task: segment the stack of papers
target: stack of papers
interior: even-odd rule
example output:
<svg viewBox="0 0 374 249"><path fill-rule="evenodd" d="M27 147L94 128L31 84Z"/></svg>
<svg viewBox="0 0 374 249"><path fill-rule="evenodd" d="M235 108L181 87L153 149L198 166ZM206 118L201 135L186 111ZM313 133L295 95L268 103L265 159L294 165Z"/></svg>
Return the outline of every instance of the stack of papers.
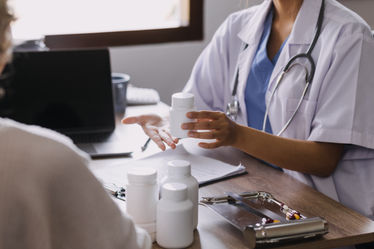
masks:
<svg viewBox="0 0 374 249"><path fill-rule="evenodd" d="M158 171L158 180L161 181L161 179L167 175L167 163L172 160L188 160L191 164L191 173L196 178L200 185L206 184L237 175L241 175L247 172L244 166L240 164L237 166L232 165L207 157L195 155L188 152L183 145L178 145L174 151L170 149L164 152L159 152L148 157L136 160L132 160L124 163L116 163L94 171L94 173L106 186L113 185L119 187L125 186L127 182L126 175L129 170L135 167L144 167L153 168Z"/></svg>

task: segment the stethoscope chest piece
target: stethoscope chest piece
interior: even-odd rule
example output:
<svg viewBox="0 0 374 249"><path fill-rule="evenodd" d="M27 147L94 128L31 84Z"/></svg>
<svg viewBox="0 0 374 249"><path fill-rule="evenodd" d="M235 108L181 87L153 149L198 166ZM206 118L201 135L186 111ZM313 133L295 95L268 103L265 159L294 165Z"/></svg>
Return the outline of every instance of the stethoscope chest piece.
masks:
<svg viewBox="0 0 374 249"><path fill-rule="evenodd" d="M228 103L226 107L226 115L231 119L235 121L236 120L239 113L239 102L236 96L231 96L231 100Z"/></svg>

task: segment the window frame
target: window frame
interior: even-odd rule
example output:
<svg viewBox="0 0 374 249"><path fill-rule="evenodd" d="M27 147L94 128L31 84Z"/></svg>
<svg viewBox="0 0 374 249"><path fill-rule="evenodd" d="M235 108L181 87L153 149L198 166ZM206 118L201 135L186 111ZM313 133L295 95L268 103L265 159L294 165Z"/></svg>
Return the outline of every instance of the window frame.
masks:
<svg viewBox="0 0 374 249"><path fill-rule="evenodd" d="M51 49L87 48L100 47L109 47L118 46L135 45L161 43L199 40L203 40L203 0L190 0L189 25L184 27L157 29L148 30L128 31L107 32L79 34L53 35L46 35L44 41L47 47Z"/></svg>

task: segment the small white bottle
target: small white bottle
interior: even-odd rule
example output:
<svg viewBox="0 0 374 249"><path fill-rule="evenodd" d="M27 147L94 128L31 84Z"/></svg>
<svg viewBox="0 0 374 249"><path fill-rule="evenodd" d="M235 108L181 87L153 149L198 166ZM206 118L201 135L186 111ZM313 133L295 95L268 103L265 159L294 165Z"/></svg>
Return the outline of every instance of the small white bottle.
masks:
<svg viewBox="0 0 374 249"><path fill-rule="evenodd" d="M190 112L195 110L194 103L194 95L190 93L180 92L181 93L176 93L172 95L172 103L170 111L170 131L172 136L178 138L185 138L189 136L187 136L188 130L183 130L180 126L184 123L190 122L193 120L186 117L186 113Z"/></svg>
<svg viewBox="0 0 374 249"><path fill-rule="evenodd" d="M157 174L157 170L150 168L133 168L127 172L128 183L126 186L126 198L127 212L132 218L135 224L144 229L148 232L152 239L152 241L155 241L156 231L156 217L158 197Z"/></svg>
<svg viewBox="0 0 374 249"><path fill-rule="evenodd" d="M163 178L160 184L161 186L166 183L174 182L186 184L187 188L187 195L193 204L193 228L196 229L198 224L198 210L199 188L199 184L195 177L191 176L191 165L189 161L183 160L174 160L168 162L167 172L167 176Z"/></svg>
<svg viewBox="0 0 374 249"><path fill-rule="evenodd" d="M177 183L167 183L162 186L161 191L161 199L158 204L157 209L157 230L156 238L157 242L161 247L168 248L183 248L187 247L193 243L192 206L193 208L192 202L187 197L187 188L185 184Z"/></svg>

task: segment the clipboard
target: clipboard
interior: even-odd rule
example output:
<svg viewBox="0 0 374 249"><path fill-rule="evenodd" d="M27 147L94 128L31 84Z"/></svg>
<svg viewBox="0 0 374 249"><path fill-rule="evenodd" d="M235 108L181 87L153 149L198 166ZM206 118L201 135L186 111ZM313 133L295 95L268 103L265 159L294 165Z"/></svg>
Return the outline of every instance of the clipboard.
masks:
<svg viewBox="0 0 374 249"><path fill-rule="evenodd" d="M318 237L328 233L328 225L327 221L320 217L313 217L309 218L297 211L289 207L284 203L276 199L269 193L262 191L254 191L252 192L246 192L238 194L234 193L227 193L222 196L202 197L200 203L217 213L242 232L247 246L252 249L266 245L274 245L282 243L286 243L292 241L309 239Z"/></svg>

